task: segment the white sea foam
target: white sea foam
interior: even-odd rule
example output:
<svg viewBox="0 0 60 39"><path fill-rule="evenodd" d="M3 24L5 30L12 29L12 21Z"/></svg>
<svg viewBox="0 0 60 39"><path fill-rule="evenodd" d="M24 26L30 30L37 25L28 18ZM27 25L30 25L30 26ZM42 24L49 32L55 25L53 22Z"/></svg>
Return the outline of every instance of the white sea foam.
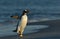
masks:
<svg viewBox="0 0 60 39"><path fill-rule="evenodd" d="M27 22L33 23L31 22L41 22L45 21L54 20L60 19L60 18L42 18L40 19L32 19Z"/></svg>

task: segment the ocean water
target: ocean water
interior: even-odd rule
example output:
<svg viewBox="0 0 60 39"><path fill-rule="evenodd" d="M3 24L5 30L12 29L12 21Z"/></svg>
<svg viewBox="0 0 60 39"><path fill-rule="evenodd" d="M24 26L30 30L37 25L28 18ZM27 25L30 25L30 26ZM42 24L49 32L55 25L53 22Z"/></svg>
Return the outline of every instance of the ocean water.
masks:
<svg viewBox="0 0 60 39"><path fill-rule="evenodd" d="M50 37L38 38L32 38L35 39L60 39L60 37L58 36L54 36L56 37Z"/></svg>
<svg viewBox="0 0 60 39"><path fill-rule="evenodd" d="M25 9L29 9L30 13L28 14L29 22L43 21L49 20L53 20L60 19L60 0L33 0L35 1L31 0L0 0L0 22L2 26L2 23L5 24L13 22L13 23L16 22L17 22L17 20L10 17L10 16L15 15L16 15L16 14L20 16L21 15L23 10Z"/></svg>
<svg viewBox="0 0 60 39"><path fill-rule="evenodd" d="M9 28L10 31L12 31L10 29L12 29L12 30L15 29L17 22L19 20L13 19L13 18L9 17L13 15L16 15L16 14L20 16L22 14L22 12L24 9L29 9L30 12L29 11L28 18L29 18L28 22L47 21L47 20L56 20L56 19L60 19L60 0L0 0L0 28L1 30L0 30L0 34L3 36L7 34L5 34L6 33L4 30L10 26L11 28ZM43 26L43 28L47 28L46 25L38 25L38 26L40 26L40 27L37 27L36 29L41 29L42 27L41 26ZM32 29L31 32L32 32L32 30L35 30L35 28L34 27L36 27L37 25L33 27L34 29L33 29L30 27ZM28 30L27 29L30 28L28 27L26 30L27 30L28 33ZM33 26L32 24L31 26ZM9 33L8 30L7 31ZM12 34L12 32L11 33ZM38 30L37 30L38 31ZM35 32L35 31L34 31ZM2 33L3 32L3 33ZM4 32L5 32L5 33ZM25 32L26 33L26 32ZM4 33L4 34L3 33ZM15 34L16 34L16 33Z"/></svg>

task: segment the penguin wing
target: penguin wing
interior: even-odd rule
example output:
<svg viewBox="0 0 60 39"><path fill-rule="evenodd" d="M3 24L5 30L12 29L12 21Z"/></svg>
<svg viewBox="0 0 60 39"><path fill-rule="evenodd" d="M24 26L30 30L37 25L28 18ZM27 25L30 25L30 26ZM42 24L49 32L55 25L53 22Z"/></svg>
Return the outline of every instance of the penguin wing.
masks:
<svg viewBox="0 0 60 39"><path fill-rule="evenodd" d="M19 19L18 18L20 17L18 16L11 16L11 18Z"/></svg>

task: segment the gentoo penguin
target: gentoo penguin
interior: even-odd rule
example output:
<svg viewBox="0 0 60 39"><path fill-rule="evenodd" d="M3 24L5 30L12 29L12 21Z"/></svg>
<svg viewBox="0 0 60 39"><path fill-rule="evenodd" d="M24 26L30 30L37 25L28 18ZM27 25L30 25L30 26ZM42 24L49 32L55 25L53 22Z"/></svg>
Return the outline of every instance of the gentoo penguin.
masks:
<svg viewBox="0 0 60 39"><path fill-rule="evenodd" d="M28 18L27 15L29 11L26 9L26 10L24 10L20 18L21 18L21 21L19 23L18 27L17 27L17 33L19 34L20 37L23 37L23 33L25 28L27 24ZM17 15L16 18L19 18ZM13 16L13 18L15 18L15 16ZM12 17L12 16L11 17Z"/></svg>

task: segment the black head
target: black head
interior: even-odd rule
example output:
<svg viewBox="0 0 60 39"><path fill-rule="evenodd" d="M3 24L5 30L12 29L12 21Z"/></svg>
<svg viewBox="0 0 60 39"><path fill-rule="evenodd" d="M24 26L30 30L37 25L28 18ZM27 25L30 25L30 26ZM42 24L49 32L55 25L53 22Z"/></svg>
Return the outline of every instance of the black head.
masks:
<svg viewBox="0 0 60 39"><path fill-rule="evenodd" d="M23 10L23 12L21 16L22 16L29 13L29 11L30 10L27 9Z"/></svg>
<svg viewBox="0 0 60 39"><path fill-rule="evenodd" d="M26 9L22 12L25 13L29 13L29 11L30 10Z"/></svg>

